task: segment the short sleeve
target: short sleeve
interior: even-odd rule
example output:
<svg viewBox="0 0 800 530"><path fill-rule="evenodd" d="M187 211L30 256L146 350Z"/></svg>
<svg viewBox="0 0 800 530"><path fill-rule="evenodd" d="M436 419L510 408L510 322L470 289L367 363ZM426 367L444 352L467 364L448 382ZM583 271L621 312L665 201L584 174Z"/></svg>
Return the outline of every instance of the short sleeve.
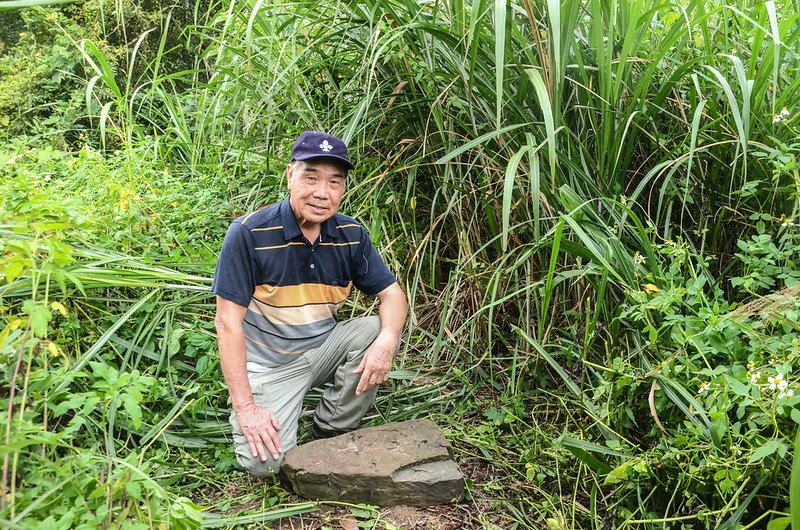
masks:
<svg viewBox="0 0 800 530"><path fill-rule="evenodd" d="M225 299L245 307L249 305L256 286L256 270L255 251L249 231L241 223L235 222L230 226L224 239L212 284L212 292Z"/></svg>
<svg viewBox="0 0 800 530"><path fill-rule="evenodd" d="M365 293L371 295L377 294L397 281L396 279L372 244L367 234L366 230L362 228L361 240L358 249L356 258L358 261L355 268L356 275L353 279L353 283L356 288Z"/></svg>

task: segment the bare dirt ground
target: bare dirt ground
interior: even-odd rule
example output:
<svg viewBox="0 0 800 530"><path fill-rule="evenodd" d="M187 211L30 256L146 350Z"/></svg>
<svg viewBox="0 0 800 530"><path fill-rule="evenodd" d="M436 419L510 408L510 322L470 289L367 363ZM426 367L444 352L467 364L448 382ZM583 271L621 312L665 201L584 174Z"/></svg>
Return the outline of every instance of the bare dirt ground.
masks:
<svg viewBox="0 0 800 530"><path fill-rule="evenodd" d="M510 522L503 516L502 508L491 498L485 496L481 487L492 474L489 465L477 459L469 459L458 463L472 486L469 498L453 504L423 508L407 506L398 506L381 508L366 517L362 510L342 506L321 504L318 511L281 519L267 523L250 523L245 528L270 528L274 530L356 530L370 528L377 530L426 530L499 529L508 528ZM217 491L208 491L203 503L207 506L227 497L231 502L224 515L232 516L260 510L263 506L261 500L253 497L252 490L259 488L258 479L247 477L241 481L225 484ZM291 492L282 504L302 503L306 500ZM282 481L288 491L290 486Z"/></svg>

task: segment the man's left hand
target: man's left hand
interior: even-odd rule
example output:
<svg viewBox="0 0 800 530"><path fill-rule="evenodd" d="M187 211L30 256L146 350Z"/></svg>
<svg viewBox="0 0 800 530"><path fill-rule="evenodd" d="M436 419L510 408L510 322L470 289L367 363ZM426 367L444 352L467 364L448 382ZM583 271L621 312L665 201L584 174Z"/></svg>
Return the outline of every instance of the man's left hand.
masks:
<svg viewBox="0 0 800 530"><path fill-rule="evenodd" d="M393 356L398 342L398 337L394 336L390 333L381 332L365 352L360 364L353 372L355 374L362 373L361 377L355 393L357 396L388 380L389 372L391 368Z"/></svg>

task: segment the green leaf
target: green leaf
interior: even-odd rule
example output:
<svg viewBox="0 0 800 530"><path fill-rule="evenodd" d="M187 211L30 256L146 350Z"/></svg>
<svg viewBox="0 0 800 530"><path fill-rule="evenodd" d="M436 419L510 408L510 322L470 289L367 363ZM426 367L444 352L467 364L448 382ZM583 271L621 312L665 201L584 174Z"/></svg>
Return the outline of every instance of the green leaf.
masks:
<svg viewBox="0 0 800 530"><path fill-rule="evenodd" d="M38 6L58 5L59 4L71 3L77 0L4 0L0 5L0 12L16 9Z"/></svg>
<svg viewBox="0 0 800 530"><path fill-rule="evenodd" d="M140 501L142 497L141 494L141 484L138 482L128 482L125 486L126 493L131 497Z"/></svg>
<svg viewBox="0 0 800 530"><path fill-rule="evenodd" d="M505 252L508 247L508 242L510 227L510 219L514 185L518 167L521 159L530 148L528 145L522 147L519 151L512 156L506 169L504 181L504 185L502 203L502 234L501 247Z"/></svg>
<svg viewBox="0 0 800 530"><path fill-rule="evenodd" d="M545 83L540 72L536 69L532 68L526 70L530 80L534 87L543 116L547 138L549 163L550 169L551 185L554 181L556 172L556 162L557 158L556 147L556 135L554 114L549 94Z"/></svg>
<svg viewBox="0 0 800 530"><path fill-rule="evenodd" d="M495 85L496 107L496 120L495 127L499 130L501 122L503 102L503 91L505 64L506 32L507 4L506 0L495 0Z"/></svg>
<svg viewBox="0 0 800 530"><path fill-rule="evenodd" d="M800 428L798 430L795 438L789 488L789 500L791 520L793 530L800 530Z"/></svg>
<svg viewBox="0 0 800 530"><path fill-rule="evenodd" d="M771 439L763 445L755 450L749 459L749 463L754 463L760 461L781 449L785 450L786 448L784 443L776 439Z"/></svg>
<svg viewBox="0 0 800 530"><path fill-rule="evenodd" d="M5 267L4 273L5 277L7 283L11 283L17 278L18 278L24 268L24 263L21 261L13 261Z"/></svg>
<svg viewBox="0 0 800 530"><path fill-rule="evenodd" d="M141 408L135 396L134 396L127 392L122 394L122 399L123 405L130 418L134 428L138 429L141 425L142 415Z"/></svg>
<svg viewBox="0 0 800 530"><path fill-rule="evenodd" d="M602 474L609 473L611 470L610 466L606 463L580 447L570 446L565 444L565 447L575 456L584 463L597 474Z"/></svg>
<svg viewBox="0 0 800 530"><path fill-rule="evenodd" d="M496 137L504 135L509 132L516 129L530 125L529 123L520 123L507 126L484 134L479 137L472 140L448 153L434 162L437 164L443 164L448 162L463 153L471 149Z"/></svg>
<svg viewBox="0 0 800 530"><path fill-rule="evenodd" d="M782 530L786 529L789 525L791 521L791 517L780 517L770 521L767 526L767 530Z"/></svg>
<svg viewBox="0 0 800 530"><path fill-rule="evenodd" d="M624 481L628 479L628 471L632 465L632 461L627 461L610 471L606 477L604 483L606 485L617 484Z"/></svg>
<svg viewBox="0 0 800 530"><path fill-rule="evenodd" d="M29 315L30 318L31 328L36 337L44 337L47 333L48 322L53 318L49 308L45 302L36 302L33 300L26 300L23 304L23 312Z"/></svg>
<svg viewBox="0 0 800 530"><path fill-rule="evenodd" d="M750 386L736 379L729 374L724 374L724 376L731 388L737 395L745 397L749 396L750 392Z"/></svg>
<svg viewBox="0 0 800 530"><path fill-rule="evenodd" d="M60 416L69 410L73 410L83 406L86 401L89 394L85 393L76 394L55 406L51 406L54 416Z"/></svg>
<svg viewBox="0 0 800 530"><path fill-rule="evenodd" d="M175 355L179 353L181 348L181 339L186 331L185 329L180 327L173 330L170 335L168 346L168 353L170 357Z"/></svg>

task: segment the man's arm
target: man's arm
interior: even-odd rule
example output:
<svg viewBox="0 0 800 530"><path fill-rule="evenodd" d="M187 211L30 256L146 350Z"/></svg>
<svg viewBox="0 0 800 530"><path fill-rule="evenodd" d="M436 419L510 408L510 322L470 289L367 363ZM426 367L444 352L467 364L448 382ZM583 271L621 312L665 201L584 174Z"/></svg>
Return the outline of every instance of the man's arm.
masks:
<svg viewBox="0 0 800 530"><path fill-rule="evenodd" d="M357 369L353 373L362 373L355 395L360 395L387 380L391 367L393 355L399 341L400 334L405 324L407 313L406 299L402 288L396 282L377 294L380 302L379 313L381 324L381 331L377 337L364 354L363 358Z"/></svg>
<svg viewBox="0 0 800 530"><path fill-rule="evenodd" d="M255 405L247 374L245 340L242 324L248 308L216 296L217 303L215 319L220 356L220 362L238 424L248 442L253 457L259 456L262 461L266 461L265 447L276 461L279 457L282 450L278 433L280 427L272 411Z"/></svg>

